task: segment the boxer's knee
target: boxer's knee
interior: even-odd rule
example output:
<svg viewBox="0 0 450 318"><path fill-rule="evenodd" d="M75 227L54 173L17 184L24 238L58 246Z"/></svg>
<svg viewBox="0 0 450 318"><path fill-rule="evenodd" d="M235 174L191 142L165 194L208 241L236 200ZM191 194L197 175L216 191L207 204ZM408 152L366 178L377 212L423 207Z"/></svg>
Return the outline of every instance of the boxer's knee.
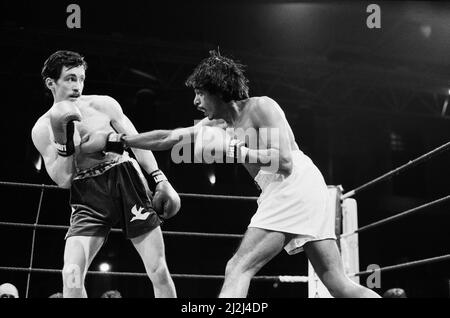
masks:
<svg viewBox="0 0 450 318"><path fill-rule="evenodd" d="M227 262L225 270L225 275L246 275L246 274L250 275L254 275L254 274L258 269L255 263L249 261L248 257L244 257L236 255L235 255Z"/></svg>
<svg viewBox="0 0 450 318"><path fill-rule="evenodd" d="M350 280L346 275L341 272L337 270L329 270L322 273L320 278L323 283L326 287L332 296L336 298L349 297L348 295L353 294L354 289L360 287Z"/></svg>
<svg viewBox="0 0 450 318"><path fill-rule="evenodd" d="M228 260L226 264L225 271L225 275L228 276L237 271L238 267L238 265L237 267L238 262L235 256L234 256Z"/></svg>
<svg viewBox="0 0 450 318"><path fill-rule="evenodd" d="M64 286L68 288L82 288L82 287L84 283L84 276L80 266L72 263L73 264L65 264L62 271Z"/></svg>
<svg viewBox="0 0 450 318"><path fill-rule="evenodd" d="M84 297L84 274L80 266L76 264L72 263L66 263L62 269L63 287L63 296L68 298L79 297Z"/></svg>
<svg viewBox="0 0 450 318"><path fill-rule="evenodd" d="M170 277L170 273L168 269L167 264L164 258L160 257L155 261L150 264L147 264L146 267L147 273L149 277L153 284L158 285L164 285L168 283L171 279Z"/></svg>

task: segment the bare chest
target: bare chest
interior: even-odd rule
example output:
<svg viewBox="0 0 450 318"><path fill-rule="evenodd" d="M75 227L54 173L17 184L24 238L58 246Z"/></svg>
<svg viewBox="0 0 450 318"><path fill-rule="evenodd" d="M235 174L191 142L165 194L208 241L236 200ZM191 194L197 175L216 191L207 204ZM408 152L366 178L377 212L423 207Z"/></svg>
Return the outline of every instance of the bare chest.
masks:
<svg viewBox="0 0 450 318"><path fill-rule="evenodd" d="M265 148L267 145L268 138L267 134L269 133L269 129L261 129L255 128L254 123L250 119L246 119L234 126L236 127L227 128L227 134L232 138L236 138L241 141L245 143L248 148L253 149L258 149Z"/></svg>
<svg viewBox="0 0 450 318"><path fill-rule="evenodd" d="M88 135L93 132L97 131L108 130L110 129L110 123L111 117L105 110L100 107L98 107L87 104L82 106L79 108L82 115L82 119L77 125L77 129L81 137Z"/></svg>
<svg viewBox="0 0 450 318"><path fill-rule="evenodd" d="M251 149L259 149L265 147L266 143L260 137L260 131L254 127L254 125L250 118L244 118L234 127L225 129L230 138L236 138L241 141L244 142L247 147ZM260 165L256 163L242 163L251 176L253 179L260 169Z"/></svg>

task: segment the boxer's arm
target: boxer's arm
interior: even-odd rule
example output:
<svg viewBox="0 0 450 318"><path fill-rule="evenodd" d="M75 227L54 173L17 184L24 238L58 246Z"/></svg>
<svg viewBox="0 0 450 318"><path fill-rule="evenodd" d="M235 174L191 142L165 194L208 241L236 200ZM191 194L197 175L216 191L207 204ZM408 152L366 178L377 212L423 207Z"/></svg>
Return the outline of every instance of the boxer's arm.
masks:
<svg viewBox="0 0 450 318"><path fill-rule="evenodd" d="M135 147L129 146L131 147L136 158L148 174L158 169L158 165L156 160L152 152L148 149L139 149ZM138 133L135 127L124 113L122 119L119 123L123 128L125 130L125 134L130 135L137 135Z"/></svg>
<svg viewBox="0 0 450 318"><path fill-rule="evenodd" d="M43 123L37 123L32 130L32 140L35 146L43 158L46 170L51 179L60 187L65 188L70 188L75 169L74 162L74 155L64 157L59 155L55 144L51 140L48 126Z"/></svg>
<svg viewBox="0 0 450 318"><path fill-rule="evenodd" d="M286 127L286 121L279 110L277 109L278 105L275 101L267 97L262 97L259 103L254 109L252 116L252 120L256 128L259 129L260 138L262 138L262 134L265 128L266 130L264 134L265 138L266 149L250 149L242 145L239 150L243 158L245 158L245 162L256 163L273 171L289 175L292 170L292 158L289 138Z"/></svg>
<svg viewBox="0 0 450 318"><path fill-rule="evenodd" d="M153 197L152 200L152 204L155 210L159 214L161 218L166 219L174 216L179 210L181 205L180 198L162 171L159 170L157 162L151 151L140 149L132 148L134 154L137 160L140 164L145 172L149 173L148 185ZM133 124L123 112L118 102L109 97L105 97L106 104L110 110L110 124L119 135L123 134L130 135L134 135L139 134ZM123 141L120 142L123 147Z"/></svg>
<svg viewBox="0 0 450 318"><path fill-rule="evenodd" d="M170 149L178 143L190 143L194 141L195 131L195 126L184 128L179 128L172 130L156 130L134 135L127 135L123 137L123 140L127 146L134 148L151 150L155 151L159 151L166 150Z"/></svg>
<svg viewBox="0 0 450 318"><path fill-rule="evenodd" d="M124 114L120 105L114 98L107 96L102 96L102 102L107 106L109 114L112 122L116 122L121 131L115 131L121 133L128 135L137 135L138 133L134 125L128 117ZM156 170L158 170L158 165L156 160L152 152L148 150L139 149L132 147L133 152L137 160L141 165L146 172L150 174Z"/></svg>
<svg viewBox="0 0 450 318"><path fill-rule="evenodd" d="M171 130L156 130L142 133L135 135L128 135L123 137L123 140L127 146L136 148L156 151L169 150L177 144L186 144L194 142L198 133L203 126L212 126L222 128L224 128L224 121L220 120L209 120L208 118L204 118L193 126Z"/></svg>

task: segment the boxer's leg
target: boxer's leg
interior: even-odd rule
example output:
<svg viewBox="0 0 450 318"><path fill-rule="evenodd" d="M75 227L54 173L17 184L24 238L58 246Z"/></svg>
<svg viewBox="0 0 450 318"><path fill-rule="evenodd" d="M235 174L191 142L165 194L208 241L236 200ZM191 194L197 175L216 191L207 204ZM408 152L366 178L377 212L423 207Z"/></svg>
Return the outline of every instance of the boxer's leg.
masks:
<svg viewBox="0 0 450 318"><path fill-rule="evenodd" d="M105 240L105 237L93 236L72 236L67 238L64 253L64 265L62 273L63 275L63 298L86 298L87 294L84 285L85 276L89 266Z"/></svg>
<svg viewBox="0 0 450 318"><path fill-rule="evenodd" d="M381 297L373 291L367 288L357 284L348 278L345 274L341 257L335 240L327 239L326 240L312 241L305 244L304 249L315 271L332 296L335 297L369 298Z"/></svg>
<svg viewBox="0 0 450 318"><path fill-rule="evenodd" d="M132 242L139 254L145 266L146 271L153 285L155 297L158 298L176 298L176 293L175 286L168 269L165 257L165 248L161 230L159 226L147 233L131 239Z"/></svg>
<svg viewBox="0 0 450 318"><path fill-rule="evenodd" d="M226 298L237 297L239 298L246 297L248 292L250 281L255 274L268 262L282 250L285 244L286 238L286 234L257 228L250 227L245 234L243 239L237 251L234 255L228 262L226 267L224 284L220 293L219 297Z"/></svg>

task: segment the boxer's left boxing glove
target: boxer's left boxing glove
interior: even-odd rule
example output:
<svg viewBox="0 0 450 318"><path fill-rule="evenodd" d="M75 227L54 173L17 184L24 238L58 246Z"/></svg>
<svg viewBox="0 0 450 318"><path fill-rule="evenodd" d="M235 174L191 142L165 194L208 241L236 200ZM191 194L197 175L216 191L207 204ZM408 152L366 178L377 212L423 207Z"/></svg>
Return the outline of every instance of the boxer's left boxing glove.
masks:
<svg viewBox="0 0 450 318"><path fill-rule="evenodd" d="M91 134L84 141L83 139L80 148L80 152L87 154L102 152L114 152L119 154L123 154L124 150L127 148L123 140L124 134L118 134L114 132L110 131L98 131Z"/></svg>
<svg viewBox="0 0 450 318"><path fill-rule="evenodd" d="M111 132L107 137L106 144L104 150L106 152L114 152L119 154L123 154L124 151L127 147L123 138L127 135L123 133L119 134L115 133L116 132Z"/></svg>
<svg viewBox="0 0 450 318"><path fill-rule="evenodd" d="M169 219L177 214L181 206L181 202L180 198L178 194L171 185L167 179L162 171L158 169L150 174L149 184L150 188L153 192L153 199L152 201L155 211L159 214L162 219Z"/></svg>
<svg viewBox="0 0 450 318"><path fill-rule="evenodd" d="M231 162L245 163L248 155L249 148L247 148L245 143L235 138L227 138L226 143L226 158L230 158L234 161Z"/></svg>

